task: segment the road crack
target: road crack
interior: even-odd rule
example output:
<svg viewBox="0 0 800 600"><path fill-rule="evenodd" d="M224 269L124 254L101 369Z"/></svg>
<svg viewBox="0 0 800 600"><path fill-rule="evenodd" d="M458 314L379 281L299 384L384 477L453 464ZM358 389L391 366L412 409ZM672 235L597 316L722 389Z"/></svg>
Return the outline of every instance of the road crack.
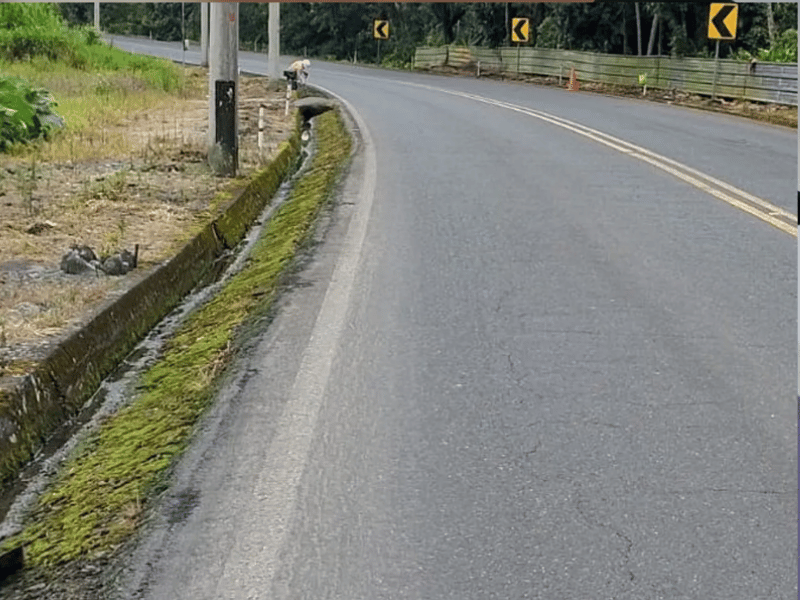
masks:
<svg viewBox="0 0 800 600"><path fill-rule="evenodd" d="M579 488L576 494L577 498L575 505L577 511L584 523L589 527L607 530L615 536L621 543L623 547L621 551L621 563L619 567L620 576L623 580L622 586L624 591L629 591L630 583L636 580L636 576L629 567L634 543L631 538L619 527L613 524L603 522L597 517L590 513L590 501L584 498ZM611 586L611 580L607 581Z"/></svg>

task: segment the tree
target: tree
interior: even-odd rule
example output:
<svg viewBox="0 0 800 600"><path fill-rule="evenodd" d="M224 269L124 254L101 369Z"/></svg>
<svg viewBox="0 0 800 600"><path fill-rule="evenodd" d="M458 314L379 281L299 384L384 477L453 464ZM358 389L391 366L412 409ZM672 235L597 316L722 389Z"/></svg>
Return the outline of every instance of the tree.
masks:
<svg viewBox="0 0 800 600"><path fill-rule="evenodd" d="M657 28L658 26L660 14L659 13L659 9L657 3L648 3L655 6L652 7L653 15L651 29L648 42L647 52L647 56L651 56L653 50Z"/></svg>
<svg viewBox="0 0 800 600"><path fill-rule="evenodd" d="M381 56L396 63L410 62L416 46L432 42L459 43L492 47L502 45L510 26L505 17L522 16L530 18L532 43L537 46L622 54L661 54L662 48L674 56L710 56L714 43L707 41L708 3L686 2L635 2L632 8L625 3L608 0L596 0L591 3L515 3L479 2L462 4L442 3L285 3L281 11L281 47L288 53L351 59L357 54L361 60L373 60L378 44L372 39L372 21L376 18L388 19L391 24L391 38L381 42ZM768 4L740 3L737 40L722 45L723 53L749 53L754 56L782 44L771 56L786 56L787 41L780 36L797 27L797 3ZM103 28L112 33L152 36L156 39L178 41L181 36L181 3L102 3L101 17ZM267 5L244 2L240 8L240 40L245 47L266 43ZM91 3L68 3L52 6L70 24L91 24L93 9ZM185 6L187 38L199 39L199 4L187 2ZM642 21L649 23L649 38L643 40Z"/></svg>
<svg viewBox="0 0 800 600"><path fill-rule="evenodd" d="M252 49L257 41L262 48L266 45L267 37L268 15L269 5L265 3L244 2L239 4L239 32L240 44Z"/></svg>
<svg viewBox="0 0 800 600"><path fill-rule="evenodd" d="M767 2L765 5L767 21L769 39L771 47L774 43L776 38L774 16L771 2Z"/></svg>
<svg viewBox="0 0 800 600"><path fill-rule="evenodd" d="M81 3L60 3L57 5L65 22L69 25L83 25L93 23L93 4L86 2Z"/></svg>
<svg viewBox="0 0 800 600"><path fill-rule="evenodd" d="M455 38L455 29L456 25L466 12L465 6L453 3L439 2L435 2L428 5L435 18L436 18L443 34L445 44L452 44Z"/></svg>
<svg viewBox="0 0 800 600"><path fill-rule="evenodd" d="M461 20L460 40L468 45L483 46L494 48L503 44L506 38L505 5L501 3L487 3L483 2L467 5L464 15Z"/></svg>

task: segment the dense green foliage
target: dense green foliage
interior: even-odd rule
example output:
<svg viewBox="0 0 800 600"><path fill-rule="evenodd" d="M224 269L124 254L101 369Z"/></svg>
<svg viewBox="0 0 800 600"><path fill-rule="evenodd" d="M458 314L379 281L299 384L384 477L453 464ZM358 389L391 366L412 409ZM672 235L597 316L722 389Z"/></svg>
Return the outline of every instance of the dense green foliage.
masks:
<svg viewBox="0 0 800 600"><path fill-rule="evenodd" d="M111 71L130 70L139 74L154 87L168 91L173 91L179 87L179 73L169 61L131 55L106 45L92 26L77 24L71 27L63 21L62 13L56 5L39 3L9 3L0 5L0 62L28 61L38 59L61 63L69 67L90 71Z"/></svg>
<svg viewBox="0 0 800 600"><path fill-rule="evenodd" d="M798 45L797 30L790 29L783 32L776 40L769 49L760 49L754 54L742 49L737 52L735 58L742 60L750 60L754 58L767 62L777 62L788 63L797 62L798 50Z"/></svg>
<svg viewBox="0 0 800 600"><path fill-rule="evenodd" d="M55 113L53 99L47 91L33 88L22 79L0 76L0 151L4 151L13 144L27 142L33 139L47 137L49 133L63 123Z"/></svg>
<svg viewBox="0 0 800 600"><path fill-rule="evenodd" d="M19 60L41 55L52 60L62 59L72 54L78 37L67 35L58 12L51 4L26 4L10 3L0 5L0 56L8 60Z"/></svg>
<svg viewBox="0 0 800 600"><path fill-rule="evenodd" d="M42 57L54 61L61 61L75 67L86 67L90 66L86 50L88 47L101 45L99 35L92 28L84 27L69 28L63 22L59 10L52 4L36 4L10 3L0 5L0 58L8 61L27 60L36 57Z"/></svg>
<svg viewBox="0 0 800 600"><path fill-rule="evenodd" d="M408 63L418 45L462 44L495 47L508 43L507 21L516 16L531 18L531 44L536 46L621 54L692 56L713 56L714 42L707 40L708 3L686 2L623 2L596 0L590 4L518 3L285 3L281 5L281 49L283 53L351 60L356 56L363 62L376 61L379 45L372 37L373 19L390 20L391 38L380 43L381 62L392 64ZM720 44L722 58L756 56L763 60L794 61L786 31L797 29L797 3L740 3L737 40ZM112 33L152 36L156 40L178 41L183 30L187 38L199 40L200 4L186 2L184 9L185 23L182 27L180 3L108 3L101 7L101 28ZM268 5L263 3L240 3L240 38L243 48L266 47ZM91 4L59 4L62 13L71 23L89 23L93 19Z"/></svg>

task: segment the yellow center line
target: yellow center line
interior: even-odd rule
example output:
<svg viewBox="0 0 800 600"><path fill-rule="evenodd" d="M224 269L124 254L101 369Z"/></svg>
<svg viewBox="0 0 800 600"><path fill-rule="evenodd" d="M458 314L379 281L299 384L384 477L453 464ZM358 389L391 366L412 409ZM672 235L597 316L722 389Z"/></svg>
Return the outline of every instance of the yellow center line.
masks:
<svg viewBox="0 0 800 600"><path fill-rule="evenodd" d="M477 101L534 117L571 131L623 153L648 163L717 198L740 210L749 214L795 237L798 237L797 216L765 200L727 183L674 160L634 144L572 121L533 109L473 94L444 89L428 85L392 80L397 83L444 93Z"/></svg>

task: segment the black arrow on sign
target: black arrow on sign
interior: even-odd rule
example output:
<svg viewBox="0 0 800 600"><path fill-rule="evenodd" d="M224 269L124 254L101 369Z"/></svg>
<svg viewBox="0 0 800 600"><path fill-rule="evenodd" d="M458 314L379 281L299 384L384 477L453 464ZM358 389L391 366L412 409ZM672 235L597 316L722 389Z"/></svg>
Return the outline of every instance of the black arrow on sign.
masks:
<svg viewBox="0 0 800 600"><path fill-rule="evenodd" d="M513 30L516 36L516 39L523 40L527 37L523 34L522 30L526 22L524 19L520 19L516 24Z"/></svg>
<svg viewBox="0 0 800 600"><path fill-rule="evenodd" d="M388 25L388 21L379 21L377 25L376 30L380 39L386 39L388 36L387 32L384 31L384 28Z"/></svg>
<svg viewBox="0 0 800 600"><path fill-rule="evenodd" d="M712 23L719 33L721 37L726 38L734 37L730 31L729 31L724 22L725 18L734 10L735 6L731 5L724 5L712 19Z"/></svg>

